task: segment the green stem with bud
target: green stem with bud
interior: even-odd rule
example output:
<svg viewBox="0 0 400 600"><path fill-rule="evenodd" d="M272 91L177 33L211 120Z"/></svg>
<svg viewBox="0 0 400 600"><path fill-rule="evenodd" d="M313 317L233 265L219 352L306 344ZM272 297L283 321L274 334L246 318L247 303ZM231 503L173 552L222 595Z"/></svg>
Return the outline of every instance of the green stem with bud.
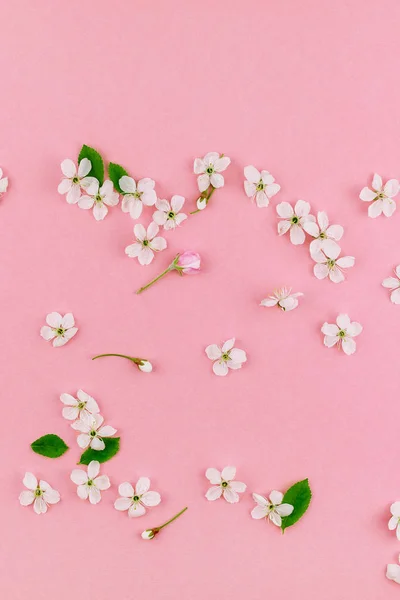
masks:
<svg viewBox="0 0 400 600"><path fill-rule="evenodd" d="M137 357L133 357L126 355L114 353L108 353L104 354L97 355L91 359L94 360L101 357L106 357L111 356L124 358L129 360L133 362L134 364L139 365L143 363L146 359L139 358Z"/></svg>
<svg viewBox="0 0 400 600"><path fill-rule="evenodd" d="M178 261L180 254L177 254L176 256L170 265L160 274L152 280L147 284L136 291L136 295L141 293L150 287L155 283L165 276L165 275L174 270L177 270L180 275L182 275L181 268L177 266Z"/></svg>
<svg viewBox="0 0 400 600"><path fill-rule="evenodd" d="M207 192L203 192L200 197L204 198L206 201L206 205L207 205L210 199L216 188L215 188L211 186L205 191ZM202 211L199 209L190 212L190 214L195 214ZM208 191L210 188L211 187L213 188L208 192Z"/></svg>

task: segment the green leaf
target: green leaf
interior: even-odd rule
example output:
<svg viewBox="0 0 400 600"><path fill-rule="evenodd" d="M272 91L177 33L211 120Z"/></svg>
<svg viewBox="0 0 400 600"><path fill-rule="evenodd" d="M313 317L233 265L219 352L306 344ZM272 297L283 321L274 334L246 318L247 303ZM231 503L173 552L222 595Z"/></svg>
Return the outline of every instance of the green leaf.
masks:
<svg viewBox="0 0 400 600"><path fill-rule="evenodd" d="M32 450L38 454L48 457L52 458L56 458L62 456L69 448L63 440L58 436L54 434L48 434L41 437L34 441L31 445Z"/></svg>
<svg viewBox="0 0 400 600"><path fill-rule="evenodd" d="M120 437L102 437L105 444L105 449L100 451L92 450L94 449L89 448L81 455L80 460L78 464L83 464L88 465L92 460L96 460L101 463L108 461L118 453L120 446Z"/></svg>
<svg viewBox="0 0 400 600"><path fill-rule="evenodd" d="M100 154L94 149L86 145L83 145L78 157L79 164L84 157L90 160L92 165L91 170L88 174L88 176L94 177L99 180L100 187L104 181L104 163L102 158Z"/></svg>
<svg viewBox="0 0 400 600"><path fill-rule="evenodd" d="M119 193L124 194L124 193L120 187L119 182L120 178L123 176L128 176L128 174L126 170L120 165L115 163L109 163L108 171L110 180L114 183L114 187Z"/></svg>
<svg viewBox="0 0 400 600"><path fill-rule="evenodd" d="M294 509L291 515L282 518L282 523L281 527L282 531L296 523L304 514L308 508L311 500L312 495L308 480L309 479L305 479L298 482L288 489L284 496L282 502L293 505Z"/></svg>

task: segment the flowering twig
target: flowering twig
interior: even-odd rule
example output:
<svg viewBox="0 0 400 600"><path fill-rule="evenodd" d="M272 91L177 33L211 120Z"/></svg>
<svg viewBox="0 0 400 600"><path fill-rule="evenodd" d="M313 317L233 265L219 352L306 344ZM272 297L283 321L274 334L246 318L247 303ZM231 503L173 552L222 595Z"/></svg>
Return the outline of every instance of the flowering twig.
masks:
<svg viewBox="0 0 400 600"><path fill-rule="evenodd" d="M146 530L142 532L141 537L146 540L152 539L158 534L160 530L168 525L174 521L184 513L188 508L189 507L186 507L183 509L170 519L166 522L160 526L150 529L146 529Z"/></svg>
<svg viewBox="0 0 400 600"><path fill-rule="evenodd" d="M162 278L171 271L177 271L180 276L184 274L197 274L200 270L200 264L201 260L199 255L196 253L191 251L187 251L182 254L178 253L169 266L160 274L147 284L136 291L136 294L140 294Z"/></svg>
<svg viewBox="0 0 400 600"><path fill-rule="evenodd" d="M91 359L94 360L101 357L106 357L111 356L124 358L134 363L141 371L146 372L152 372L152 364L147 359L120 354L114 353L108 353L104 354L97 355Z"/></svg>
<svg viewBox="0 0 400 600"><path fill-rule="evenodd" d="M216 188L210 185L208 189L200 195L197 201L197 203L201 205L202 207L190 212L191 215L200 212L206 207L210 199Z"/></svg>

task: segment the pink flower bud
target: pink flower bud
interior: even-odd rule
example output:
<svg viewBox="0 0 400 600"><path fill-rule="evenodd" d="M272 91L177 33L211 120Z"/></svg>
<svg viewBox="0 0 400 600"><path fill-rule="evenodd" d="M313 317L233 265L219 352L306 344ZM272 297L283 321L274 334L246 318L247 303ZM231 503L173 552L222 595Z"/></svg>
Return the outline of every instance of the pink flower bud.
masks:
<svg viewBox="0 0 400 600"><path fill-rule="evenodd" d="M186 251L180 255L177 261L176 265L183 273L188 274L196 274L200 271L201 259L199 254L192 251Z"/></svg>

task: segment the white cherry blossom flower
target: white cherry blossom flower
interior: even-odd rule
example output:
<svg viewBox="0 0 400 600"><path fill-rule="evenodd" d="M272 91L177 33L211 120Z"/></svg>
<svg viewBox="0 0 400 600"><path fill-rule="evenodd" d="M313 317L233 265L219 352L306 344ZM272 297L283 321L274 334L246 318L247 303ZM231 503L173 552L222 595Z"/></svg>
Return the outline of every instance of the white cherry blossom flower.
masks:
<svg viewBox="0 0 400 600"><path fill-rule="evenodd" d="M317 214L317 222L306 222L304 225L304 230L310 235L315 238L310 244L310 254L312 256L320 251L334 252L338 250L340 251L340 246L336 243L343 237L344 230L341 225L329 225L329 220L326 212L320 211Z"/></svg>
<svg viewBox="0 0 400 600"><path fill-rule="evenodd" d="M398 193L400 188L398 179L389 179L384 186L380 175L374 173L372 184L372 190L367 187L363 188L360 194L360 199L366 202L371 202L368 208L368 217L375 218L379 216L383 213L386 217L392 216L396 209L396 204L393 199Z"/></svg>
<svg viewBox="0 0 400 600"><path fill-rule="evenodd" d="M3 177L3 171L0 167L0 196L7 191L8 185L8 179L7 177Z"/></svg>
<svg viewBox="0 0 400 600"><path fill-rule="evenodd" d="M194 173L199 175L197 179L199 191L204 192L208 189L210 185L214 188L220 188L224 186L224 177L220 174L228 167L231 162L230 158L216 152L210 152L205 155L203 159L197 157L194 162Z"/></svg>
<svg viewBox="0 0 400 600"><path fill-rule="evenodd" d="M216 375L223 376L227 375L229 369L233 369L236 370L241 368L243 364L247 361L247 357L245 351L233 347L235 342L235 337L225 342L221 347L215 344L209 345L205 350L206 353L209 359L214 361L213 366L213 371Z"/></svg>
<svg viewBox="0 0 400 600"><path fill-rule="evenodd" d="M269 499L256 493L252 494L253 498L257 505L251 512L252 519L261 519L265 518L270 520L276 526L281 527L282 523L282 517L288 516L293 512L294 508L291 504L283 503L282 502L284 495L280 492L275 490L270 493Z"/></svg>
<svg viewBox="0 0 400 600"><path fill-rule="evenodd" d="M221 472L214 468L208 468L205 475L212 485L213 486L207 490L206 497L209 501L213 501L223 496L228 503L235 503L239 502L239 493L243 493L246 489L246 484L235 480L236 474L236 467L229 466L224 468Z"/></svg>
<svg viewBox="0 0 400 600"><path fill-rule="evenodd" d="M278 234L283 235L290 230L290 239L292 244L297 245L303 244L305 240L305 235L304 231L306 223L313 222L315 221L315 217L309 214L310 210L310 204L302 200L298 200L295 205L294 210L288 202L282 202L276 206L277 213L281 220L278 224Z"/></svg>
<svg viewBox="0 0 400 600"><path fill-rule="evenodd" d="M88 466L87 472L82 469L75 469L71 472L70 479L78 486L77 491L77 496L85 501L88 497L91 504L96 504L101 501L101 492L110 488L110 481L107 475L99 475L100 469L100 463L97 461L91 461Z"/></svg>
<svg viewBox="0 0 400 600"><path fill-rule="evenodd" d="M355 263L355 258L351 256L346 256L338 258L341 250L339 246L330 248L325 250L325 252L319 251L312 255L313 260L316 262L313 269L315 277L320 280L328 277L332 282L337 283L344 281L345 277L342 269L353 267Z"/></svg>
<svg viewBox="0 0 400 600"><path fill-rule="evenodd" d="M156 237L159 231L158 225L154 222L151 222L146 231L145 227L141 223L134 226L134 233L136 237L136 242L126 247L125 252L130 258L138 258L139 263L142 265L147 265L151 263L154 257L154 252L158 252L163 250L168 246L164 237Z"/></svg>
<svg viewBox="0 0 400 600"><path fill-rule="evenodd" d="M116 206L119 201L119 197L118 193L114 192L112 181L108 180L107 179L94 195L84 195L79 198L78 202L78 206L83 209L89 209L93 208L93 214L95 219L99 221L104 219L108 212L108 206Z"/></svg>
<svg viewBox="0 0 400 600"><path fill-rule="evenodd" d="M392 290L390 296L391 302L395 304L400 304L400 264L395 269L395 273L396 277L390 277L385 279L381 284L386 288Z"/></svg>
<svg viewBox="0 0 400 600"><path fill-rule="evenodd" d="M388 564L387 567L386 576L388 579L400 584L400 565L398 564ZM400 555L399 557L399 562L400 560Z"/></svg>
<svg viewBox="0 0 400 600"><path fill-rule="evenodd" d="M140 179L137 184L133 178L128 176L123 176L119 181L119 185L124 194L122 201L122 211L129 214L133 219L137 219L142 215L143 205L152 206L156 203L157 197L156 193L154 189L155 185L155 181L149 178Z"/></svg>
<svg viewBox="0 0 400 600"><path fill-rule="evenodd" d="M183 196L175 195L171 198L171 203L164 199L157 199L156 203L156 207L158 210L153 213L153 219L159 226L163 226L165 230L169 230L174 229L187 219L187 215L180 212L185 202L185 198Z"/></svg>
<svg viewBox="0 0 400 600"><path fill-rule="evenodd" d="M67 393L61 394L60 399L65 406L62 410L62 416L68 420L73 420L82 419L82 417L89 417L100 412L99 407L95 399L82 390L80 388L77 393L77 398Z"/></svg>
<svg viewBox="0 0 400 600"><path fill-rule="evenodd" d="M396 530L396 536L399 541L400 541L400 501L397 501L391 505L390 510L392 516L388 522L388 526L389 530Z"/></svg>
<svg viewBox="0 0 400 600"><path fill-rule="evenodd" d="M105 444L102 438L112 436L118 431L110 425L103 425L104 419L99 413L96 414L82 414L79 420L75 421L71 426L74 430L81 432L77 439L77 442L80 448L84 449L89 447L98 451L104 450Z"/></svg>
<svg viewBox="0 0 400 600"><path fill-rule="evenodd" d="M19 497L20 504L23 506L27 506L33 504L33 509L36 514L41 514L46 513L49 505L58 503L60 500L60 496L59 492L53 489L46 481L42 480L38 481L34 474L26 471L23 481L23 483L27 490L22 491Z"/></svg>
<svg viewBox="0 0 400 600"><path fill-rule="evenodd" d="M141 477L138 481L135 488L129 482L125 482L120 485L118 489L120 496L115 502L114 506L116 510L123 511L127 510L129 517L136 517L143 516L146 512L146 507L154 507L161 503L161 495L157 492L150 491L150 479L146 477Z"/></svg>
<svg viewBox="0 0 400 600"><path fill-rule="evenodd" d="M250 165L244 168L244 175L246 179L244 182L244 187L247 197L255 199L258 207L268 207L271 198L278 193L280 189L280 185L276 183L274 178L267 170L262 170L261 174L254 166Z"/></svg>
<svg viewBox="0 0 400 600"><path fill-rule="evenodd" d="M277 306L284 311L290 311L296 308L299 302L298 298L304 295L303 293L299 292L291 294L291 288L284 287L274 290L273 295L269 296L261 301L260 306L270 307Z"/></svg>
<svg viewBox="0 0 400 600"><path fill-rule="evenodd" d="M330 348L336 345L342 348L346 355L352 355L356 350L356 343L353 338L359 335L362 331L362 325L357 322L350 322L350 317L346 314L340 314L336 320L336 324L330 324L326 322L322 326L321 330L324 335L324 345Z"/></svg>
<svg viewBox="0 0 400 600"><path fill-rule="evenodd" d="M41 337L47 341L53 340L52 344L54 348L62 346L75 336L78 330L75 326L75 321L72 313L68 313L63 316L55 311L47 315L46 320L47 325L42 327L40 331Z"/></svg>
<svg viewBox="0 0 400 600"><path fill-rule="evenodd" d="M75 163L70 159L65 159L61 164L61 169L64 176L58 187L58 192L63 195L66 194L66 199L69 204L73 204L77 203L81 195L81 189L83 189L89 194L96 194L98 189L99 183L97 179L93 177L88 177L88 173L91 171L92 165L90 160L84 157L80 162L77 170Z"/></svg>

